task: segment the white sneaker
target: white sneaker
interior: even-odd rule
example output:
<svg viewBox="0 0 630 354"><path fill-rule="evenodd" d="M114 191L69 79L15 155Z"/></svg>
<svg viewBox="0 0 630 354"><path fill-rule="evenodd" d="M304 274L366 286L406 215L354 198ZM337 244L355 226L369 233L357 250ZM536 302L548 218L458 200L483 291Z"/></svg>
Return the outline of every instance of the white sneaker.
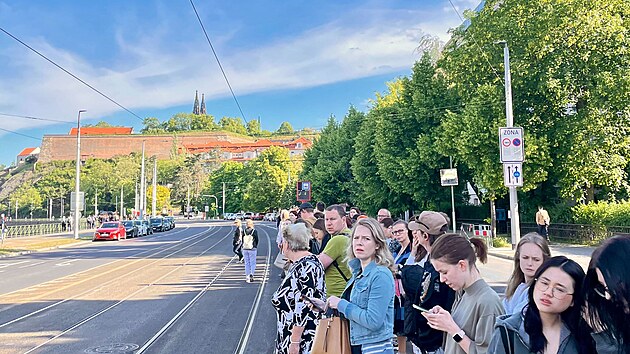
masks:
<svg viewBox="0 0 630 354"><path fill-rule="evenodd" d="M251 283L251 279L250 276L246 276L246 281L247 283Z"/></svg>

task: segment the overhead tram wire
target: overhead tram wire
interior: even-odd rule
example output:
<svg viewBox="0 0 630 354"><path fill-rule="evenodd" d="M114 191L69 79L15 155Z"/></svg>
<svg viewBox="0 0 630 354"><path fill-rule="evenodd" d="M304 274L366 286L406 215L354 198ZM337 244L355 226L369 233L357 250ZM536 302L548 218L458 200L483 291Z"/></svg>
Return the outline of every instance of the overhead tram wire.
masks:
<svg viewBox="0 0 630 354"><path fill-rule="evenodd" d="M111 98L88 83L80 78L61 66L38 51L24 42L7 31L4 28L0 27L0 30L13 39L32 51L47 61L74 78L100 95L116 105L129 113L137 118L143 122L144 120L140 116Z"/></svg>
<svg viewBox="0 0 630 354"><path fill-rule="evenodd" d="M41 141L43 139L39 138L24 134L9 130L8 129L0 128L1 131L3 131L14 134L29 138L39 140Z"/></svg>
<svg viewBox="0 0 630 354"><path fill-rule="evenodd" d="M76 124L73 122L65 121L52 119L37 117L21 115L10 114L6 113L0 113L0 116L5 116L19 118L29 119L33 120L46 121L59 123L70 124Z"/></svg>
<svg viewBox="0 0 630 354"><path fill-rule="evenodd" d="M191 5L194 11L200 25L203 31L207 41L216 60L225 80L235 102L246 124L249 123L248 122L236 96L229 81L220 61L216 52L213 46L205 28L196 8L192 0L190 0Z"/></svg>
<svg viewBox="0 0 630 354"><path fill-rule="evenodd" d="M481 52L482 56L486 61L489 66L495 75L504 86L505 84L503 80L499 75L497 71L492 65L489 60L487 55L486 54L482 49L474 37L474 36L471 35L471 40L472 38L473 42L480 52ZM462 22L462 23L466 21L465 20L461 15L454 4L453 4L452 0L448 0L453 9L456 13Z"/></svg>

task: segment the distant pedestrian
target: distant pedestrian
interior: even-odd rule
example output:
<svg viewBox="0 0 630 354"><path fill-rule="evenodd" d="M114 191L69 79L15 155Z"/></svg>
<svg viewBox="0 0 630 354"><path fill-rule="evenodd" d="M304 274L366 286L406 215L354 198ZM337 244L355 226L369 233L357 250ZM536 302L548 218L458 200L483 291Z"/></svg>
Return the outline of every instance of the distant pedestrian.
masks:
<svg viewBox="0 0 630 354"><path fill-rule="evenodd" d="M528 302L528 290L534 278L534 275L540 266L551 257L549 246L547 242L540 234L531 232L525 235L521 238L516 248L514 259L514 267L513 272L508 282L503 303L506 314L519 313Z"/></svg>
<svg viewBox="0 0 630 354"><path fill-rule="evenodd" d="M66 217L64 214L61 219L61 221L62 231L66 231L67 227L67 222Z"/></svg>
<svg viewBox="0 0 630 354"><path fill-rule="evenodd" d="M353 348L353 353L366 353L393 354L392 336L394 324L394 281L393 272L395 268L392 256L386 247L383 229L375 219L358 219L352 231L350 244L346 252L347 262L353 274L341 297L331 296L328 300L328 304L331 308L339 310L350 322L350 341Z"/></svg>
<svg viewBox="0 0 630 354"><path fill-rule="evenodd" d="M539 206L537 212L535 216L536 222L538 226L538 233L546 239L548 240L548 227L550 223L550 218L548 212L541 206Z"/></svg>
<svg viewBox="0 0 630 354"><path fill-rule="evenodd" d="M271 301L277 313L277 333L275 354L310 353L313 342L316 327L321 314L315 311L309 304L315 299L323 302L326 300L325 295L324 269L317 257L308 251L311 235L305 224L290 225L283 229L282 253L291 263L286 276L272 297Z"/></svg>
<svg viewBox="0 0 630 354"><path fill-rule="evenodd" d="M445 332L444 354L456 354L473 353L484 354L488 352L488 348L494 329L495 319L505 312L498 295L482 278L476 263L477 257L481 262L486 263L488 253L485 241L478 238L469 238L456 234L444 234L437 239L432 247L430 255L430 262L440 275L440 280L458 293L451 312L447 311L438 305L423 313L431 328Z"/></svg>
<svg viewBox="0 0 630 354"><path fill-rule="evenodd" d="M246 228L243 235L242 250L243 255L245 263L245 268L246 282L251 283L254 279L254 274L256 266L257 248L258 242L259 240L257 231L254 227L254 223L251 219L247 219L246 224Z"/></svg>
<svg viewBox="0 0 630 354"><path fill-rule="evenodd" d="M528 303L522 312L507 314L498 318L488 350L489 353L502 354L556 353L561 354L587 354L594 353L594 347L589 334L589 329L582 315L583 297L582 287L585 276L584 272L579 264L563 256L557 256L551 258L541 265L534 275L533 282L528 291Z"/></svg>
<svg viewBox="0 0 630 354"><path fill-rule="evenodd" d="M595 339L598 354L611 354L630 353L630 326L628 322L630 315L630 271L628 271L628 258L630 254L630 236L614 236L607 240L598 248L594 252L588 268L584 288L587 305L585 310L595 333L591 336Z"/></svg>
<svg viewBox="0 0 630 354"><path fill-rule="evenodd" d="M239 257L238 262L241 263L243 262L243 255L241 249L242 249L243 235L243 231L241 221L241 220L236 219L234 223L235 228L233 236L233 253Z"/></svg>

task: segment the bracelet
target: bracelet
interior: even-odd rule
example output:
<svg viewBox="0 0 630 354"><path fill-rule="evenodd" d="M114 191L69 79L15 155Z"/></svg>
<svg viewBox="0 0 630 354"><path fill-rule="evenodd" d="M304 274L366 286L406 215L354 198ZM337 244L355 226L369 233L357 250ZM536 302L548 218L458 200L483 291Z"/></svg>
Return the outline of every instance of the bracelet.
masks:
<svg viewBox="0 0 630 354"><path fill-rule="evenodd" d="M291 344L299 344L302 342L298 341L290 341Z"/></svg>

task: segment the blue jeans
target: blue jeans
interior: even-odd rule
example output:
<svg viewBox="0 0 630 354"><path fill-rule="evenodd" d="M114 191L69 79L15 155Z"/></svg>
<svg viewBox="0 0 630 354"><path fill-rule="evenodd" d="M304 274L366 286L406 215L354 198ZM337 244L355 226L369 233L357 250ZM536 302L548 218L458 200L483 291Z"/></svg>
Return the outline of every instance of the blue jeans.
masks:
<svg viewBox="0 0 630 354"><path fill-rule="evenodd" d="M254 249L248 250L243 249L242 251L244 259L245 269L245 275L253 275L256 267L256 262L257 250L255 247Z"/></svg>

